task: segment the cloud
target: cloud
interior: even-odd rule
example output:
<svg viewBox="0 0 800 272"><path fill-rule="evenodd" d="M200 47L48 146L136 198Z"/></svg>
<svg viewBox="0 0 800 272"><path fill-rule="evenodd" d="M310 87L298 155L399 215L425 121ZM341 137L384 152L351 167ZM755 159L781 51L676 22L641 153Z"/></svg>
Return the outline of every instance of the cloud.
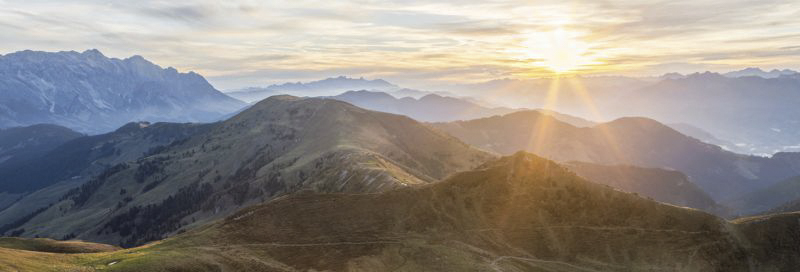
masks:
<svg viewBox="0 0 800 272"><path fill-rule="evenodd" d="M213 10L205 6L201 6L181 5L183 6L161 7L148 6L140 8L138 11L147 16L153 17L157 19L172 20L177 20L189 23L200 23L205 22L213 16Z"/></svg>
<svg viewBox="0 0 800 272"><path fill-rule="evenodd" d="M800 43L800 6L786 1L771 0L651 1L549 1L390 1L386 0L312 1L199 0L178 2L162 0L129 1L73 0L0 0L0 54L27 49L54 51L98 48L107 55L121 58L139 54L161 65L196 71L208 77L215 86L225 89L343 75L384 77L410 86L439 84L443 82L468 82L503 77L526 77L548 75L542 59L525 54L540 45L525 43L540 35L563 27L587 45L587 52L595 61L580 68L580 72L591 74L637 74L660 73L667 69L680 72L734 68L761 65L767 68L799 68L800 56L795 44Z"/></svg>

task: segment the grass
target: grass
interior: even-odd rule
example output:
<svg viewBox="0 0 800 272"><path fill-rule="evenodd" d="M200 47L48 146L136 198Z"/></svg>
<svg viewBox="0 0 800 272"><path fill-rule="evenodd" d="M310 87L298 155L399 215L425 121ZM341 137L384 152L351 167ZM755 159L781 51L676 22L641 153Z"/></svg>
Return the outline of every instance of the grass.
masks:
<svg viewBox="0 0 800 272"><path fill-rule="evenodd" d="M0 240L0 247L3 248L23 250L56 253L93 253L114 251L120 249L119 247L104 244L94 243L75 240L69 241L60 241L44 238L37 238L31 239L11 237L2 237Z"/></svg>

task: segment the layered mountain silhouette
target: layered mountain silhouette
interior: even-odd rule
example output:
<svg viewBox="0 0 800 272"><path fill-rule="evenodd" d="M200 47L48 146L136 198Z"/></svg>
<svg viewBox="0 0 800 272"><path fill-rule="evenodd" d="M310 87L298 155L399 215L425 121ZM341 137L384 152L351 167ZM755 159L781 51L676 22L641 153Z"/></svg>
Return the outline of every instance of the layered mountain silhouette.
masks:
<svg viewBox="0 0 800 272"><path fill-rule="evenodd" d="M800 173L800 153L779 153L769 157L750 156L733 153L684 135L654 120L643 118L624 118L586 128L578 128L534 111L523 111L505 115L466 121L433 124L438 128L470 144L502 154L512 154L520 150L526 150L559 161L580 161L604 164L624 164L677 170L688 175L689 179L718 201L733 197L763 188Z"/></svg>
<svg viewBox="0 0 800 272"><path fill-rule="evenodd" d="M417 99L409 97L397 98L387 93L362 90L360 91L349 91L329 98L347 102L362 108L373 110L405 115L419 121L432 122L463 120L468 120L478 118L504 114L516 111L515 109L505 108L488 108L459 98L442 96L434 94L429 94Z"/></svg>
<svg viewBox="0 0 800 272"><path fill-rule="evenodd" d="M391 91L401 91L408 92L413 90L406 89L404 90L398 86L381 79L375 79L371 80L362 78L353 78L342 76L338 76L315 81L305 82L296 82L270 85L265 87L251 87L227 92L228 95L246 102L251 103L259 101L268 97L278 95L309 96L313 97L322 96L330 96L339 94L347 91L360 90Z"/></svg>
<svg viewBox="0 0 800 272"><path fill-rule="evenodd" d="M636 91L614 105L609 105L604 108L615 109L617 116L645 116L667 123L685 123L701 128L720 139L733 144L725 148L739 152L771 154L783 151L787 152L800 150L800 109L796 106L800 101L800 78L784 76L775 78L768 78L749 76L731 78L719 74L706 72L689 75L685 78L679 79L664 80Z"/></svg>
<svg viewBox="0 0 800 272"><path fill-rule="evenodd" d="M231 98L216 90L201 75L191 72L182 74L172 67L164 69L138 56L123 59L109 58L96 50L89 50L79 53L74 51L53 53L27 50L0 56L0 127L10 127L44 123L58 124L81 132L95 134L111 131L126 123L139 120L185 122L204 122L215 121L225 114L235 111L244 106L243 102Z"/></svg>
<svg viewBox="0 0 800 272"><path fill-rule="evenodd" d="M344 101L363 108L373 110L405 115L419 121L432 122L440 122L462 120L468 120L498 115L502 115L525 109L515 109L500 107L491 107L483 106L466 98L460 98L435 94L428 94L416 99L411 97L397 98L387 93L362 90L360 91L350 91L328 98ZM578 117L547 110L537 109L537 111L546 114L564 122L580 127L595 125L594 122Z"/></svg>
<svg viewBox="0 0 800 272"><path fill-rule="evenodd" d="M81 263L124 271L142 270L195 271L242 270L251 271L646 271L789 271L799 263L797 214L786 214L728 222L700 211L661 204L584 180L556 163L529 154L519 153L455 175L439 183L390 191L378 194L297 194L246 208L204 228L198 228L149 246L86 256ZM20 255L19 251L3 250L2 260L18 256L18 263L34 266L43 253ZM50 262L51 267L74 265L77 257L62 255Z"/></svg>
<svg viewBox="0 0 800 272"><path fill-rule="evenodd" d="M520 80L516 79L493 80L481 83L444 86L437 89L472 97L496 105L513 108L545 108L568 114L596 120L609 120L622 117L639 116L655 119L668 124L680 124L682 129L689 126L706 131L716 139L700 138L738 153L767 155L782 152L800 151L797 128L798 110L794 105L800 103L800 74L789 69L765 71L758 68L750 68L723 74L709 72L684 75L676 73L670 73L658 78L604 77L561 77Z"/></svg>
<svg viewBox="0 0 800 272"><path fill-rule="evenodd" d="M599 119L609 117L603 106L620 100L642 87L652 84L652 80L646 80L637 78L618 76L600 76L596 77L564 76L565 77L522 79L501 79L478 83L443 86L438 89L465 96L470 96L495 105L516 108L545 108L568 114ZM599 114L590 105L596 106L602 116L595 116Z"/></svg>
<svg viewBox="0 0 800 272"><path fill-rule="evenodd" d="M388 105L391 112L407 115L427 121L440 121L463 120L484 117L477 114L466 114L457 110L467 107L447 108L424 107L421 111L398 111L397 103L411 103L409 96L419 100L432 94L441 97L459 96L459 100L492 109L544 108L574 116L598 120L607 120L630 116L641 116L655 119L671 125L683 132L696 132L713 136L699 139L738 153L768 155L780 152L800 151L800 142L795 141L800 135L793 120L800 119L795 104L800 103L800 97L795 90L800 89L800 76L794 71L786 69L766 72L758 68L749 68L723 75L709 72L684 75L671 73L661 77L637 78L619 76L589 77L576 76L519 80L515 79L503 79L471 84L462 84L433 87L435 91L406 90L382 80L369 80L340 77L305 83L289 83L260 88L253 88L230 94L247 101L255 101L274 95L286 93L303 96L330 96L346 91L364 90L385 92L404 101L390 103L381 98L354 93L341 95L341 99L371 109L367 104L358 104L357 101L372 101L377 105ZM447 117L441 114L432 119L429 113L438 110L467 116ZM449 107L454 101L442 104Z"/></svg>
<svg viewBox="0 0 800 272"><path fill-rule="evenodd" d="M377 192L434 182L456 172L470 169L494 156L469 146L450 136L403 116L365 110L338 100L276 96L265 100L226 121L209 125L205 130L185 139L151 150L145 157L112 165L96 176L64 194L54 202L30 208L31 212L2 227L0 231L26 236L73 237L129 246L163 238L188 225L197 226L227 215L243 207L289 193L305 190L328 192ZM139 124L131 124L120 131L136 130Z"/></svg>
<svg viewBox="0 0 800 272"><path fill-rule="evenodd" d="M792 76L800 74L796 71L788 69L778 70L780 69L774 69L769 71L765 71L757 67L749 67L741 70L728 72L723 74L724 76L729 77L753 77L772 78L776 78L784 76Z"/></svg>

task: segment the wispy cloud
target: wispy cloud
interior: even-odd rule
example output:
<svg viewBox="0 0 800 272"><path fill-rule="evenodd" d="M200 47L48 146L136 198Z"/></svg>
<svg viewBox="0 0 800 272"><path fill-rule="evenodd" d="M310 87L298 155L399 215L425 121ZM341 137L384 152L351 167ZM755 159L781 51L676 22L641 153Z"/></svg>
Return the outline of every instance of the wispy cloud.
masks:
<svg viewBox="0 0 800 272"><path fill-rule="evenodd" d="M340 75L384 77L409 86L455 81L478 81L501 77L526 77L548 74L541 58L524 52L537 50L530 42L540 40L542 34L560 27L575 34L586 47L584 53L596 60L579 68L582 73L603 74L650 74L670 71L723 70L758 65L768 68L799 68L800 56L795 44L800 44L800 6L790 1L764 0L658 1L402 1L209 1L109 1L0 0L0 52L5 53L27 49L55 51L97 48L111 56L126 57L137 53L162 65L200 72L222 89Z"/></svg>

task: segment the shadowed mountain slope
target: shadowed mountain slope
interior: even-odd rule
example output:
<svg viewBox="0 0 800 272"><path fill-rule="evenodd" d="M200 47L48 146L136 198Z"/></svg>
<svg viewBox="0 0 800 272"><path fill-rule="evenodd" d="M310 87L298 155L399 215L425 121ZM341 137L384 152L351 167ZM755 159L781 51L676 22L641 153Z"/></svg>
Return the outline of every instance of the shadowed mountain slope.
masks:
<svg viewBox="0 0 800 272"><path fill-rule="evenodd" d="M726 215L725 209L717 204L710 196L690 181L686 175L677 171L668 170L657 168L647 168L625 165L603 165L581 162L568 162L563 165L578 175L590 181L602 184L628 192L636 193L644 197L649 197L656 201L684 207L689 207L711 212L721 215Z"/></svg>
<svg viewBox="0 0 800 272"><path fill-rule="evenodd" d="M726 205L738 211L740 215L753 215L766 212L771 210L780 211L800 211L800 209L791 208L792 205L800 199L800 176L796 176L782 181L768 187L725 202Z"/></svg>
<svg viewBox="0 0 800 272"><path fill-rule="evenodd" d="M144 122L130 123L112 132L104 134L77 138L64 142L39 156L13 168L0 166L0 176L4 177L0 183L0 192L31 192L68 179L77 179L98 174L104 169L115 164L137 159L160 148L164 148L175 141L182 140L208 129L211 125L201 124L150 123Z"/></svg>
<svg viewBox="0 0 800 272"><path fill-rule="evenodd" d="M83 135L67 128L56 125L44 124L39 124L25 127L17 127L6 129L0 129L0 167L16 167L23 164L30 159L38 157L46 153L56 147L70 140L83 136Z"/></svg>
<svg viewBox="0 0 800 272"><path fill-rule="evenodd" d="M191 136L208 130L212 126L208 124L197 124L151 123L142 122L128 124L112 132L99 135L80 137L64 143L50 151L17 167L0 167L0 192L11 192L0 195L0 199L9 203L0 212L0 233L5 232L12 223L59 200L66 192L77 187L110 168L162 150Z"/></svg>

